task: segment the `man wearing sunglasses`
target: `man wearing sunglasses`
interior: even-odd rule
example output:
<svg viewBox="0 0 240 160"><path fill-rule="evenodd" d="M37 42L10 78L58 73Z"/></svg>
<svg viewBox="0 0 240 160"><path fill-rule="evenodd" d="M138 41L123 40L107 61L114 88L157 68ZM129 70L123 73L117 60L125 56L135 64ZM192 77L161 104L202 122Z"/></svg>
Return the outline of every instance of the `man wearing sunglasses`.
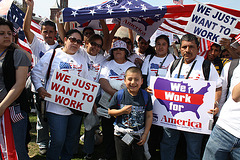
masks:
<svg viewBox="0 0 240 160"><path fill-rule="evenodd" d="M55 48L59 44L55 41L55 37L57 33L55 23L51 21L44 21L41 27L41 34L43 37L44 41L40 41L34 34L30 29L33 10L34 5L34 1L32 0L26 0L27 5L27 9L23 25L23 30L26 36L29 45L32 51L33 63L33 67L37 64L41 57L48 51ZM47 122L43 120L40 110L37 108L42 108L40 107L36 107L37 109L37 124L36 128L37 132L37 137L36 142L39 146L40 150L40 154L44 155L46 153L49 139L49 135L48 126ZM40 106L39 97L34 88L33 86L32 89L35 95L35 102L36 102L35 106Z"/></svg>

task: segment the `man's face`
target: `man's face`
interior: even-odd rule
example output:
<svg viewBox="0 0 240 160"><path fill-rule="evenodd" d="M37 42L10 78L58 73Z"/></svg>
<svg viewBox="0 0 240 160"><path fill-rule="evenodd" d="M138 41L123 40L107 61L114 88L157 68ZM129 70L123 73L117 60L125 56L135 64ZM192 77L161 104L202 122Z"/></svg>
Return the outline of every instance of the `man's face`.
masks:
<svg viewBox="0 0 240 160"><path fill-rule="evenodd" d="M182 56L184 59L186 64L188 64L192 62L196 57L198 53L199 49L197 46L198 45L194 42L196 41L182 41L182 43L180 49Z"/></svg>
<svg viewBox="0 0 240 160"><path fill-rule="evenodd" d="M212 61L219 56L221 52L221 48L214 45L212 45L208 55L208 60Z"/></svg>
<svg viewBox="0 0 240 160"><path fill-rule="evenodd" d="M100 51L102 47L102 41L99 39L95 39L97 40L92 41L94 42L86 43L87 53L93 56L96 56Z"/></svg>
<svg viewBox="0 0 240 160"><path fill-rule="evenodd" d="M51 45L55 44L55 41L54 40L57 33L54 28L55 27L51 26L47 25L48 26L42 26L41 35L42 35L44 40L47 44Z"/></svg>
<svg viewBox="0 0 240 160"><path fill-rule="evenodd" d="M142 39L140 39L142 40L138 42L139 52L143 54L144 54L146 50L149 46L149 44L146 40Z"/></svg>

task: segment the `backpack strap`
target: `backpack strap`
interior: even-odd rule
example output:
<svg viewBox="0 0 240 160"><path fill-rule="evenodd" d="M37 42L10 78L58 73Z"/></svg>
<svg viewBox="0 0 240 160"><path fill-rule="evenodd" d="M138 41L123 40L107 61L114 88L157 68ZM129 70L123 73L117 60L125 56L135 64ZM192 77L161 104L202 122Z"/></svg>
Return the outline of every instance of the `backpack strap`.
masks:
<svg viewBox="0 0 240 160"><path fill-rule="evenodd" d="M230 86L231 84L231 80L233 73L234 69L238 66L239 62L239 59L233 59L231 62L228 72L227 87L226 99L227 99L229 91Z"/></svg>
<svg viewBox="0 0 240 160"><path fill-rule="evenodd" d="M170 71L170 77L172 77L172 73L173 71L177 66L181 59L175 59L171 66Z"/></svg>
<svg viewBox="0 0 240 160"><path fill-rule="evenodd" d="M209 80L210 69L211 63L209 60L205 59L202 65L203 72L205 79L205 80Z"/></svg>
<svg viewBox="0 0 240 160"><path fill-rule="evenodd" d="M123 97L124 89L120 89L122 90L118 90L117 94L118 92L117 97L117 105L120 106L121 101Z"/></svg>
<svg viewBox="0 0 240 160"><path fill-rule="evenodd" d="M146 90L142 89L141 90L144 100L145 104L146 107L148 103L148 92Z"/></svg>

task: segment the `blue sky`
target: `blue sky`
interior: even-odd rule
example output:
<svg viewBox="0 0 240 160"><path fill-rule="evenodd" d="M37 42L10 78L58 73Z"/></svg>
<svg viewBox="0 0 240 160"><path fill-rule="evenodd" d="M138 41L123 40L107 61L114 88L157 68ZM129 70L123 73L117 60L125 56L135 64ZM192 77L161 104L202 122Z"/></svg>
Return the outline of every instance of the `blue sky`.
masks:
<svg viewBox="0 0 240 160"><path fill-rule="evenodd" d="M41 17L48 17L49 19L50 13L50 8L52 8L55 4L56 0L34 0L35 4L34 9L34 13L36 13L36 15L41 15ZM240 10L240 7L239 0L198 0L198 1L203 3L207 2L211 3L225 7L235 9ZM75 8L78 6L93 5L101 3L107 0L69 0L69 7ZM172 1L174 0L143 0L146 2L154 6L165 5L174 5ZM195 4L196 2L192 0L184 0L184 4ZM21 0L16 0L19 1L21 4L22 0Z"/></svg>

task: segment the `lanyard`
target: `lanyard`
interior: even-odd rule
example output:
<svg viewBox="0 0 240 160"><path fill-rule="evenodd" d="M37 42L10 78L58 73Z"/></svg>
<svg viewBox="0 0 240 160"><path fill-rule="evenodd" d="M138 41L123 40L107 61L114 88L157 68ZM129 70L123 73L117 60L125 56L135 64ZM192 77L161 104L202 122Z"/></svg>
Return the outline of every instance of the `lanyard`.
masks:
<svg viewBox="0 0 240 160"><path fill-rule="evenodd" d="M160 65L156 75L156 76L160 75L158 73L160 68L161 69L163 65L169 54L168 53L166 57L165 55L165 57Z"/></svg>
<svg viewBox="0 0 240 160"><path fill-rule="evenodd" d="M195 60L192 65L188 73L186 78L184 79L188 79L190 75L190 74L192 71L195 65L197 60ZM181 70L184 62L184 58L181 63L180 67L177 78L181 77L180 76Z"/></svg>
<svg viewBox="0 0 240 160"><path fill-rule="evenodd" d="M0 58L2 56L7 49L6 49L0 54Z"/></svg>

